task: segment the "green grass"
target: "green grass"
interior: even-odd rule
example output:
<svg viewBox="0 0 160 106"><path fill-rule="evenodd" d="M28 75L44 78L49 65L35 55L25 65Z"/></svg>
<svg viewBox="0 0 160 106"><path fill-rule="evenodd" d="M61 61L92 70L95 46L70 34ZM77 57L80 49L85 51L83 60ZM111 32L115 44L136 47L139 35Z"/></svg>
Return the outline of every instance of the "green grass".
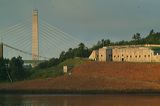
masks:
<svg viewBox="0 0 160 106"><path fill-rule="evenodd" d="M50 67L52 68L41 69L33 70L32 69L31 74L29 78L30 79L42 79L52 77L56 77L62 75L63 75L63 73L62 69L59 69L55 67Z"/></svg>
<svg viewBox="0 0 160 106"><path fill-rule="evenodd" d="M84 63L84 62L88 60L86 59L79 58L75 58L73 59L69 59L63 62L56 66L48 68L42 69L35 69L30 71L30 77L27 79L42 79L46 78L55 77L63 75L63 66L66 65L75 67L80 65Z"/></svg>
<svg viewBox="0 0 160 106"><path fill-rule="evenodd" d="M77 58L71 59L69 59L59 64L58 67L63 67L64 65L73 66L75 67L80 65L87 61L87 59L81 58L75 57Z"/></svg>

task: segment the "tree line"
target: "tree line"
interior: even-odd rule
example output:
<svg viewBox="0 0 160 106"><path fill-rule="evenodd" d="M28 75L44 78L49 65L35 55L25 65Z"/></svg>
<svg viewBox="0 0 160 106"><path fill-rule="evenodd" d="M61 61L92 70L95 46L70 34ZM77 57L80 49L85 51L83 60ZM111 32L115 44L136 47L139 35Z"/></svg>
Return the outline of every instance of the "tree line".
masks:
<svg viewBox="0 0 160 106"><path fill-rule="evenodd" d="M152 29L147 36L143 37L142 36L140 33L136 33L132 35L132 40L128 41L123 40L121 41L115 42L111 42L110 39L105 39L107 40L102 39L101 41L97 41L99 42L91 48L92 50L102 48L100 47L107 46L122 45L135 45L150 44L160 44L160 32L154 32L154 30Z"/></svg>
<svg viewBox="0 0 160 106"><path fill-rule="evenodd" d="M18 56L20 57L14 57L10 60L8 59L0 58L0 82L11 82L21 80L23 80L27 77L26 72L26 68L24 66L24 60L23 62L22 57Z"/></svg>
<svg viewBox="0 0 160 106"><path fill-rule="evenodd" d="M38 65L37 68L45 68L55 66L64 61L68 59L74 58L77 57L88 58L91 52L91 49L87 48L83 43L80 43L77 48L69 48L68 51L62 51L60 54L59 58L51 58L50 60L46 61L43 62Z"/></svg>

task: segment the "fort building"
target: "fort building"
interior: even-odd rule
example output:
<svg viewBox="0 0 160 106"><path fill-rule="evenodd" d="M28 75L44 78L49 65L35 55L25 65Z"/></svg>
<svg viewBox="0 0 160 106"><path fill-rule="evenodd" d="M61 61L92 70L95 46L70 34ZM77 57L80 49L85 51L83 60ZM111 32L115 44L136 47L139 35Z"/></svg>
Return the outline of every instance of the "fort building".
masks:
<svg viewBox="0 0 160 106"><path fill-rule="evenodd" d="M127 48L114 48L113 51L113 61L120 61L135 62L151 62L152 58L151 60L153 53L154 52L150 49L145 47L129 47Z"/></svg>
<svg viewBox="0 0 160 106"><path fill-rule="evenodd" d="M120 62L120 61L124 62L122 61L129 62L160 62L160 50L159 46L147 45L137 45L133 46L113 46L100 48L97 52L98 52L98 56L92 55L94 54L95 51L92 52L93 54L91 54L94 59L92 60L103 61L115 61ZM98 57L98 60L97 58Z"/></svg>
<svg viewBox="0 0 160 106"><path fill-rule="evenodd" d="M103 62L108 61L112 61L112 49L108 47L102 47L104 48L100 48L99 51L99 55L98 58L99 56L98 60Z"/></svg>
<svg viewBox="0 0 160 106"><path fill-rule="evenodd" d="M94 61L98 60L99 53L98 55L99 51L97 50L93 50L90 56L89 57L90 60L96 60Z"/></svg>

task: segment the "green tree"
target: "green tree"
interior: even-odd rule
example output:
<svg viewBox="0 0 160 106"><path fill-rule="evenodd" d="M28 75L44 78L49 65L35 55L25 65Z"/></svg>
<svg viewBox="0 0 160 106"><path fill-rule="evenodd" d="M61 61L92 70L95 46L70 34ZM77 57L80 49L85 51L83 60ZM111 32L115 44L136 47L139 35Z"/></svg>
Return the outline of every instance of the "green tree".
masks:
<svg viewBox="0 0 160 106"><path fill-rule="evenodd" d="M48 63L48 67L55 66L59 64L59 59L57 58L53 58L49 60Z"/></svg>
<svg viewBox="0 0 160 106"><path fill-rule="evenodd" d="M8 80L7 73L8 70L7 65L7 61L5 59L1 58L0 59L0 81L2 82L3 81L7 81Z"/></svg>
<svg viewBox="0 0 160 106"><path fill-rule="evenodd" d="M152 29L149 34L150 35L156 34L155 33L153 29Z"/></svg>
<svg viewBox="0 0 160 106"><path fill-rule="evenodd" d="M65 60L66 59L65 55L65 51L62 51L60 54L59 61L61 62Z"/></svg>
<svg viewBox="0 0 160 106"><path fill-rule="evenodd" d="M80 57L84 57L84 55L85 45L82 43L81 42L78 46L77 52L78 50L78 55L76 56Z"/></svg>
<svg viewBox="0 0 160 106"><path fill-rule="evenodd" d="M22 57L18 56L20 57L15 58L17 57L13 57L10 61L9 63L11 78L12 76L13 81L21 80L25 79L25 73L23 65L24 67L24 60L23 62Z"/></svg>
<svg viewBox="0 0 160 106"><path fill-rule="evenodd" d="M43 61L45 62L42 62L38 64L38 68L43 69L49 67L48 65L48 61Z"/></svg>
<svg viewBox="0 0 160 106"><path fill-rule="evenodd" d="M140 33L137 33L133 35L132 39L135 40L140 40L141 38L141 37Z"/></svg>
<svg viewBox="0 0 160 106"><path fill-rule="evenodd" d="M78 46L79 49L83 50L85 47L86 46L82 43L81 42Z"/></svg>
<svg viewBox="0 0 160 106"><path fill-rule="evenodd" d="M104 42L105 46L109 46L111 43L112 42L108 39L107 38Z"/></svg>

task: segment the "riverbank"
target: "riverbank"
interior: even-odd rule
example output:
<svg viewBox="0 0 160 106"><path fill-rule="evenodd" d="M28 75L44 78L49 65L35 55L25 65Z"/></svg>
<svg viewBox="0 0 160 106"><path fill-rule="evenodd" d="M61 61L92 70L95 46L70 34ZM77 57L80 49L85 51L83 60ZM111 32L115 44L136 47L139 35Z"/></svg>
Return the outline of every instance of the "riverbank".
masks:
<svg viewBox="0 0 160 106"><path fill-rule="evenodd" d="M108 62L109 63L103 62L94 62L90 61L83 64L81 65L72 69L72 73L70 76L66 74L65 75L53 78L38 79L32 80L21 81L12 83L6 83L0 84L0 93L15 93L40 94L51 94L57 94L55 93L62 94L94 94L121 93L135 94L142 93L151 93L155 94L160 93L160 70L158 70L160 66L160 64L158 63L128 63Z"/></svg>
<svg viewBox="0 0 160 106"><path fill-rule="evenodd" d="M53 89L49 90L42 89L32 90L26 90L28 89L22 90L13 90L9 89L11 90L5 90L7 89L3 90L1 88L0 93L1 94L14 94L12 95L17 94L15 95L20 94L20 95L23 94L36 94L40 95L43 94L41 95L46 94L60 94L58 95L64 94L62 95L68 94L66 95L71 94L76 95L78 94L83 95L94 94L92 95L103 94L112 94L117 95L122 94L137 95L141 95L145 94L150 95L160 95L160 90L143 89L132 89L128 90L130 89L123 90L113 89L97 90L62 90L64 89L51 90Z"/></svg>

